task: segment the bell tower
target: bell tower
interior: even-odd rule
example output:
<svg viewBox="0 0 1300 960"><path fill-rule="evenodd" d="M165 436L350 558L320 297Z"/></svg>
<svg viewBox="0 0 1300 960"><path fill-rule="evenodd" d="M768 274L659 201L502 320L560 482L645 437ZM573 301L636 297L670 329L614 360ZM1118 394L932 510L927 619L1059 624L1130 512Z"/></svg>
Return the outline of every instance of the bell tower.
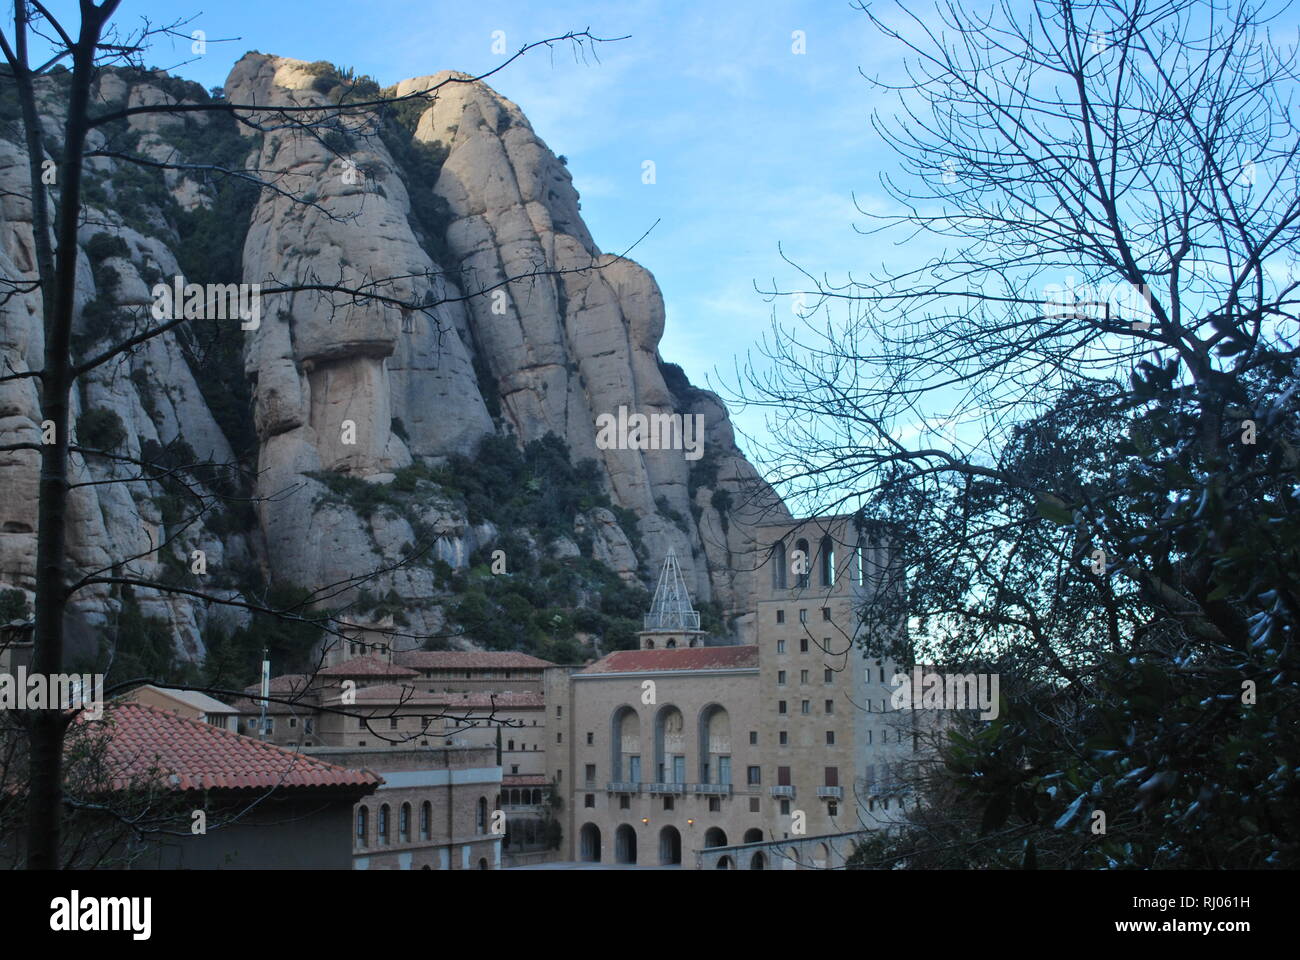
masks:
<svg viewBox="0 0 1300 960"><path fill-rule="evenodd" d="M665 558L650 610L644 617L643 630L638 633L640 650L704 646L705 631L700 630L700 615L693 607L674 550L670 548Z"/></svg>

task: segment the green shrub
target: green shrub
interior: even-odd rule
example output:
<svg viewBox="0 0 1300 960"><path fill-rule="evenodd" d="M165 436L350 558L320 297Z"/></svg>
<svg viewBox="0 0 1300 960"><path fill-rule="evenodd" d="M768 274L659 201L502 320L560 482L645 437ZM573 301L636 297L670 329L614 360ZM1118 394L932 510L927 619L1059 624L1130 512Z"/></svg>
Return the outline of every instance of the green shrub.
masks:
<svg viewBox="0 0 1300 960"><path fill-rule="evenodd" d="M107 408L97 407L86 410L77 418L76 425L78 445L106 452L112 452L118 449L127 437L126 429L117 413Z"/></svg>

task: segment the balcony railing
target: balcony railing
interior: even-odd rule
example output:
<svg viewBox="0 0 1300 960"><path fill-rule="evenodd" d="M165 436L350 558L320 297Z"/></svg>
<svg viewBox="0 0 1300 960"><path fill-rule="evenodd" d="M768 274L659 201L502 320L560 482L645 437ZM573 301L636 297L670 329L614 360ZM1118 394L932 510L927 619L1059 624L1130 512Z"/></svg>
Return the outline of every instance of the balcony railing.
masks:
<svg viewBox="0 0 1300 960"><path fill-rule="evenodd" d="M843 795L843 788L839 786L821 786L817 788L817 797L825 799L842 799Z"/></svg>
<svg viewBox="0 0 1300 960"><path fill-rule="evenodd" d="M724 796L731 796L732 784L726 784L696 783L691 785L691 791L696 794Z"/></svg>
<svg viewBox="0 0 1300 960"><path fill-rule="evenodd" d="M612 781L607 783L607 792L614 793L639 794L641 789L641 784L636 782L620 781Z"/></svg>
<svg viewBox="0 0 1300 960"><path fill-rule="evenodd" d="M649 792L653 795L665 795L669 794L678 795L685 793L685 784L678 782L661 782L649 784Z"/></svg>
<svg viewBox="0 0 1300 960"><path fill-rule="evenodd" d="M770 788L771 796L776 797L794 798L795 794L795 789L793 785L775 785Z"/></svg>

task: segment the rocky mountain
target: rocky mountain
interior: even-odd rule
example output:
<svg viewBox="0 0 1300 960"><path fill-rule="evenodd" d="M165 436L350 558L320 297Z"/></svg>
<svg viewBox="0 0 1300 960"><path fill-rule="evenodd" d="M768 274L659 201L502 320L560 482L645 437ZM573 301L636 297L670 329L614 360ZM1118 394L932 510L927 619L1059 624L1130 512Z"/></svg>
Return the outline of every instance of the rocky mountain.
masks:
<svg viewBox="0 0 1300 960"><path fill-rule="evenodd" d="M649 584L667 550L674 549L692 592L722 632L746 636L752 522L788 516L737 448L725 406L659 356L665 304L653 276L633 261L602 253L587 230L567 165L539 138L515 103L464 75L444 73L404 80L383 93L402 97L451 79L434 97L353 116L341 130L301 124L242 124L229 113L142 114L93 132L79 264L77 351L90 356L147 316L159 286L182 281L372 289L381 299L342 296L326 289L262 296L257 322L197 319L84 377L76 392L78 443L143 461L242 463L239 483L223 471L193 472L197 483L228 496L225 506L194 517L184 488L168 481L95 483L74 490L68 549L75 570L126 569L154 579L203 577L206 590L263 595L273 587L313 592L375 570L384 572L323 599L361 623L397 615L411 634L464 633L461 643L483 643L465 603L493 550L502 550L506 571L554 578L566 564L586 572L567 581L565 607L598 609L601 591ZM321 64L251 53L236 63L223 90L211 92L156 71L106 71L96 84L94 112L135 104L210 102L300 106L368 98L374 85ZM182 660L199 660L210 637L248 626L246 613L150 590L81 592L77 609L92 627L120 631L125 612L170 631ZM0 97L0 277L34 278L27 163L10 90ZM0 584L31 594L38 456L22 451L0 455ZM601 420L621 410L703 417L703 443L690 460L682 449L622 449L598 441ZM39 368L43 337L38 296L23 291L0 301L0 353L15 370ZM0 442L39 438L41 417L33 380L0 383ZM79 480L102 481L137 476L139 467L88 456L73 463ZM42 85L42 122L53 141L61 135L60 81ZM602 624L576 613L562 630L601 642ZM213 168L254 172L261 186L217 173ZM144 168L113 155L142 157L161 166ZM486 591L486 619L502 612ZM194 573L195 550L206 558L206 572Z"/></svg>

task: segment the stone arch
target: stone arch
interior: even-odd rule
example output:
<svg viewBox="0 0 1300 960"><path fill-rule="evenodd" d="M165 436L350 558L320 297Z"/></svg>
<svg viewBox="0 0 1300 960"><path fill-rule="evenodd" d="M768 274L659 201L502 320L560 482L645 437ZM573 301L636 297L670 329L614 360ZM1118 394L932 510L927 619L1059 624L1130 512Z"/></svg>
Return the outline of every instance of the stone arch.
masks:
<svg viewBox="0 0 1300 960"><path fill-rule="evenodd" d="M782 869L789 870L795 870L800 869L799 853L796 847L791 846L786 851Z"/></svg>
<svg viewBox="0 0 1300 960"><path fill-rule="evenodd" d="M711 827L705 832L704 839L704 846L707 848L723 846L727 846L727 838L725 833L720 827Z"/></svg>
<svg viewBox="0 0 1300 960"><path fill-rule="evenodd" d="M834 541L828 533L821 538L819 550L820 586L829 588L834 586L836 577Z"/></svg>
<svg viewBox="0 0 1300 960"><path fill-rule="evenodd" d="M678 782L674 772L674 765L681 767L685 779L686 738L684 727L684 714L675 704L664 704L656 711L654 721L654 779L658 782ZM682 758L680 762L675 761L676 756Z"/></svg>
<svg viewBox="0 0 1300 960"><path fill-rule="evenodd" d="M698 721L698 758L700 783L717 783L730 782L731 735L729 713L720 703L712 702L701 708ZM725 756L726 762L721 761Z"/></svg>
<svg viewBox="0 0 1300 960"><path fill-rule="evenodd" d="M760 842L764 839L762 830L758 828L750 828L745 831L742 842L746 844Z"/></svg>
<svg viewBox="0 0 1300 960"><path fill-rule="evenodd" d="M635 709L625 704L615 709L611 715L610 728L610 746L611 754L610 763L611 781L626 781L631 779L631 771L624 762L624 757L639 756L641 751L640 744L640 719Z"/></svg>
<svg viewBox="0 0 1300 960"><path fill-rule="evenodd" d="M637 864L637 837L635 829L627 824L621 824L615 831L615 859L617 863L628 864Z"/></svg>
<svg viewBox="0 0 1300 960"><path fill-rule="evenodd" d="M731 856L724 855L717 860L716 869L725 870L735 869Z"/></svg>
<svg viewBox="0 0 1300 960"><path fill-rule="evenodd" d="M579 859L585 862L600 862L602 854L601 847L601 832L598 826L588 821L581 828L579 834Z"/></svg>
<svg viewBox="0 0 1300 960"><path fill-rule="evenodd" d="M796 574L795 585L797 589L807 589L810 585L810 576L812 556L808 539L801 538L795 542L795 551L802 554L802 564L804 572Z"/></svg>
<svg viewBox="0 0 1300 960"><path fill-rule="evenodd" d="M488 862L486 858L479 858L478 869L481 870L488 870Z"/></svg>
<svg viewBox="0 0 1300 960"><path fill-rule="evenodd" d="M814 859L813 866L817 869L826 869L829 864L829 849L825 843L818 843L814 851Z"/></svg>
<svg viewBox="0 0 1300 960"><path fill-rule="evenodd" d="M772 565L772 588L779 590L787 588L787 560L786 549L784 541L778 541L771 546L770 561Z"/></svg>
<svg viewBox="0 0 1300 960"><path fill-rule="evenodd" d="M678 865L682 863L681 836L677 828L671 825L666 825L660 832L660 864L665 865Z"/></svg>
<svg viewBox="0 0 1300 960"><path fill-rule="evenodd" d="M766 859L764 855L761 851L755 851L750 859L749 870L762 870L766 869Z"/></svg>

